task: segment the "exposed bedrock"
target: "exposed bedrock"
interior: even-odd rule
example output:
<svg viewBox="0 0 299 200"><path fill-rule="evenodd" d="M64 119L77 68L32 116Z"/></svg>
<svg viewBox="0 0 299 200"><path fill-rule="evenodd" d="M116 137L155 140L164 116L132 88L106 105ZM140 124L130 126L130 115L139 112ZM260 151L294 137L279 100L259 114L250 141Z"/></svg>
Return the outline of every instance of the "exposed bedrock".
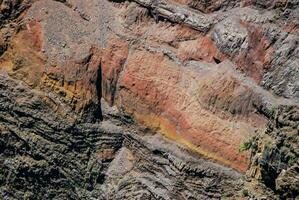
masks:
<svg viewBox="0 0 299 200"><path fill-rule="evenodd" d="M12 76L35 88L48 92L56 92L63 104L79 113L85 120L94 121L94 116L101 120L99 99L102 95L111 105L115 104L143 124L179 142L200 153L241 171L245 171L248 163L248 155L238 153L239 145L248 138L254 135L257 130L265 127L271 108L281 103L286 104L297 102L297 83L296 40L296 27L290 32L281 28L271 20L278 15L273 11L258 12L252 7L231 8L226 11L206 14L172 2L141 1L120 3L103 1L90 1L83 3L77 0L60 2L40 0L34 3L22 18L16 33L12 33L10 45L2 57L3 68ZM289 101L277 98L260 86L262 81L267 85L288 94ZM279 42L292 47L287 59L283 54L274 56L279 50L275 45L285 49ZM277 86L274 79L284 79ZM273 72L282 74L278 76L271 75ZM290 67L281 67L291 62ZM250 11L261 16L253 16ZM262 75L270 80L262 80ZM160 21L161 17L169 21ZM56 108L63 113L64 109Z"/></svg>
<svg viewBox="0 0 299 200"><path fill-rule="evenodd" d="M244 12L252 8L244 8L240 13L225 19L225 13L219 13L218 18L211 15L200 14L196 11L170 3L162 3L135 1L151 9L149 13L173 22L184 24L197 30L195 26L186 23L188 16L197 18L203 16L211 20L214 26L207 35L202 29L200 34L180 25L170 25L167 21L158 23L147 22L144 16L145 10L133 3L126 6L124 24L137 35L126 34L128 42L113 41L107 47L109 54L103 57L102 63L104 88L104 96L109 102L114 103L127 112L132 114L140 122L161 132L171 138L206 156L217 160L241 171L245 171L248 163L246 154L240 154L238 149L241 143L251 136L255 135L255 131L264 127L271 114L271 110L279 104L296 104L297 100L296 96L290 101L275 96L260 86L263 74L269 68L272 50L263 31L258 29L254 23L260 24L261 22L255 22L256 18L250 20L251 15ZM295 84L298 76L297 71L289 70L293 75L286 78ZM177 20L174 16L181 14L187 18ZM265 43L256 41L257 37L265 38ZM245 75L235 70L236 68L245 73ZM197 22L203 23L203 19ZM246 23L245 17L249 18ZM110 55L115 52L115 56Z"/></svg>
<svg viewBox="0 0 299 200"><path fill-rule="evenodd" d="M127 1L109 0L56 0L0 1L0 52L1 92L1 144L10 151L0 154L5 176L13 177L2 182L1 189L5 195L13 195L17 199L28 191L29 196L41 191L40 184L55 198L152 199L156 198L169 199L217 199L234 194L239 195L243 184L237 181L250 165L251 176L265 182L268 198L274 198L273 193L281 194L279 198L295 197L299 194L295 190L298 179L294 178L292 182L286 183L286 177L295 175L297 168L293 165L274 167L275 176L270 175L262 161L250 160L250 151L240 152L239 147L255 135L262 144L265 138L259 134L278 118L276 110L282 107L297 109L299 100L298 32L299 4L295 1L212 0L208 1L170 0L133 0ZM29 189L16 184L21 173L25 173L24 181ZM292 142L289 147L298 161L297 146ZM279 115L289 117L294 115L285 109L280 109ZM59 155L65 162L57 164L53 153ZM46 179L35 180L36 173L42 173ZM271 140L276 141L275 133L268 135ZM259 150L253 149L252 156L258 155ZM257 164L260 172L251 172ZM291 125L298 137L298 127ZM18 164L4 164L8 159ZM180 163L187 163L185 172ZM101 99L106 101L109 106L101 104ZM276 124L276 128L280 133L281 125ZM26 88L19 91L19 83ZM289 119L296 124L299 119ZM42 169L35 172L32 168ZM18 107L19 102L25 106ZM280 162L287 163L288 159ZM21 166L28 166L25 170Z"/></svg>
<svg viewBox="0 0 299 200"><path fill-rule="evenodd" d="M1 73L0 86L0 135L0 197L6 199L118 199L217 199L234 195L241 195L240 190L243 184L241 175L233 170L190 154L183 148L160 136L147 134L145 130L134 128L133 124L128 124L111 117L113 112L105 110L104 114L111 119L98 123L74 122L68 117L64 117L54 112L46 99L54 98L37 91L33 91L21 82L9 78ZM68 115L76 116L69 111Z"/></svg>
<svg viewBox="0 0 299 200"><path fill-rule="evenodd" d="M255 139L253 143L251 162L248 172L248 176L259 180L266 184L270 188L274 190L279 194L281 199L298 197L299 193L299 165L298 160L299 154L298 150L299 130L299 112L298 107L281 106L275 110L275 114L269 123L266 130L258 135Z"/></svg>

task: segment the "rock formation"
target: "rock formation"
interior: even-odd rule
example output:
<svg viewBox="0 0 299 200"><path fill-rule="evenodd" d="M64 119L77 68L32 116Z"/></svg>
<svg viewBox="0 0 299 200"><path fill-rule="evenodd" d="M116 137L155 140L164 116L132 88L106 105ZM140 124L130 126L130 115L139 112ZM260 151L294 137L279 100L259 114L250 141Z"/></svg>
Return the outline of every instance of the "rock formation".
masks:
<svg viewBox="0 0 299 200"><path fill-rule="evenodd" d="M287 198L299 196L299 182L298 149L298 124L298 119L299 115L298 111L298 107L287 107L283 106L275 109L273 118L270 122L266 130L257 136L253 143L251 163L250 169L248 171L248 175L262 181L270 188L278 192L281 198Z"/></svg>
<svg viewBox="0 0 299 200"><path fill-rule="evenodd" d="M299 15L299 3L295 0L260 1L250 0L96 0L0 0L0 197L6 199L234 199L246 198L285 199L298 197L298 152L299 122L298 114L299 96L299 36L298 31Z"/></svg>

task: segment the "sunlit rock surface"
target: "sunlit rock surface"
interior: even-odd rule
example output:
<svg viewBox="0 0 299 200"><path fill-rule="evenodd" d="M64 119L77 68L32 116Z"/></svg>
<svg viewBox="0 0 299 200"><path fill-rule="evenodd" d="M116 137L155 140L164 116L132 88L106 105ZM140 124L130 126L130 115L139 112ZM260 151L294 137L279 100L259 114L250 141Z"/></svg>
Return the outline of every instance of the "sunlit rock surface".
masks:
<svg viewBox="0 0 299 200"><path fill-rule="evenodd" d="M298 36L299 5L298 1L285 1L215 0L211 1L167 0L139 0L125 1L91 0L34 0L4 1L0 2L0 135L0 185L2 198L14 199L125 199L186 199L291 198L298 196L298 117L299 87ZM252 149L240 153L240 147L249 141Z"/></svg>

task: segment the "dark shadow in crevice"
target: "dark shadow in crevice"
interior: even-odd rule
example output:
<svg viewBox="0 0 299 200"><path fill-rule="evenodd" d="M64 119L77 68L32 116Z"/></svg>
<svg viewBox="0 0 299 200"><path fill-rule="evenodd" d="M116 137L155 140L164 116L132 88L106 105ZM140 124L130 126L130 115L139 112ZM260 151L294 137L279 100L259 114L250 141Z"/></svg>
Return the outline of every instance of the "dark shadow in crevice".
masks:
<svg viewBox="0 0 299 200"><path fill-rule="evenodd" d="M216 64L220 64L221 62L222 61L216 58L214 56L213 59L214 60Z"/></svg>
<svg viewBox="0 0 299 200"><path fill-rule="evenodd" d="M125 0L109 0L109 1L117 3L122 3L127 1Z"/></svg>
<svg viewBox="0 0 299 200"><path fill-rule="evenodd" d="M97 110L95 112L95 118L102 121L103 119L102 111L101 106L102 90L102 69L101 64L100 64L97 71L96 88L98 101Z"/></svg>
<svg viewBox="0 0 299 200"><path fill-rule="evenodd" d="M151 8L147 8L148 10L148 15L153 18L154 18L155 22L158 23L160 21L169 21L169 20L161 16L157 13L155 9Z"/></svg>

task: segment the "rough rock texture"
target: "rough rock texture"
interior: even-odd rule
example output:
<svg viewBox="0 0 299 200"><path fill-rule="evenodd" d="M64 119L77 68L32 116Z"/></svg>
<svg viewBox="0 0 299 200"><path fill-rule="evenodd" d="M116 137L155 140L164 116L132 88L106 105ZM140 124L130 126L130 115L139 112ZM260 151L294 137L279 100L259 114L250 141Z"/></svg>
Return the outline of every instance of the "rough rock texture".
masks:
<svg viewBox="0 0 299 200"><path fill-rule="evenodd" d="M298 107L279 107L274 111L275 113L273 118L265 131L257 136L254 142L252 150L251 166L248 172L249 176L259 179L269 187L276 191L280 196L281 199L299 196L299 170L298 161L299 153L298 149L299 139L299 112Z"/></svg>
<svg viewBox="0 0 299 200"><path fill-rule="evenodd" d="M1 75L0 84L1 95L0 112L0 129L1 137L0 141L1 151L0 167L1 181L1 198L6 199L77 199L85 194L88 188L92 188L97 179L91 174L92 170L101 170L113 157L116 151L121 148L123 139L120 129L111 123L107 125L101 124L71 123L68 117L63 118L57 113L53 112L51 105L47 100L51 97L44 96L37 91L32 91L21 83Z"/></svg>
<svg viewBox="0 0 299 200"><path fill-rule="evenodd" d="M14 19L17 17L35 1L36 0L1 0L0 3L0 27L1 27L7 22L12 19Z"/></svg>
<svg viewBox="0 0 299 200"><path fill-rule="evenodd" d="M169 1L134 1L150 9L149 14L153 16L155 22L143 17L146 10L133 3L123 3L122 8L125 16L124 23L129 31L125 30L125 38L130 42L128 48L126 44L121 45L115 41L118 52L113 45L108 46L108 51L115 52L115 56L104 56L102 64L103 82L110 82L103 85L105 91L113 88L112 92L105 92L104 97L109 93L115 97L111 100L111 95L106 99L133 115L140 122L161 132L171 138L206 156L217 160L241 171L245 170L248 163L246 154L239 154L238 149L239 145L249 137L255 135L256 130L265 127L271 108L279 104L298 104L296 84L299 76L296 58L296 53L290 55L286 61L294 60L294 71L283 66L281 75L270 75L274 78L283 79L283 84L273 86L284 92L289 93L290 101L275 96L261 87L264 74L267 78L272 69L278 71L284 64L269 63L274 59L286 58L277 55L273 56L275 48L268 41L268 29L278 26L268 19L270 14L273 18L276 11L263 12L259 13L251 7L247 7L209 14L204 14ZM295 52L298 45L293 41L293 48ZM249 77L246 77L234 69L238 69ZM254 15L260 14L261 22ZM297 34L286 33L298 38ZM114 75L110 72L113 65ZM262 31L256 28L261 25ZM270 80L264 83L272 84ZM179 23L174 26L171 22ZM288 89L282 85L287 84ZM106 90L105 85L110 85ZM193 31L197 29L200 33Z"/></svg>
<svg viewBox="0 0 299 200"><path fill-rule="evenodd" d="M299 98L298 24L299 3L295 0L260 1L248 0L130 0L126 1L112 0L0 0L0 75L1 187L2 198L52 199L202 199L239 198L243 195L253 198L296 198L298 194L298 166L294 163L298 162L298 119L297 114ZM256 135L256 145L252 153L239 151L240 145ZM249 165L252 182L243 181L239 172L245 173ZM271 125L263 132L270 120Z"/></svg>
<svg viewBox="0 0 299 200"><path fill-rule="evenodd" d="M129 199L174 199L203 198L218 199L222 196L229 196L238 191L242 184L240 180L241 175L233 170L199 158L195 159L191 154L173 144L160 136L148 136L144 139L135 134L146 134L132 127L127 130L113 124L122 124L121 121L106 120L95 124L74 122L70 123L69 119L63 118L53 111L47 102L48 97L43 95L36 91L32 91L21 83L1 75L0 84L1 97L0 108L0 129L1 133L0 144L0 196L4 199ZM110 114L109 118L113 119Z"/></svg>

